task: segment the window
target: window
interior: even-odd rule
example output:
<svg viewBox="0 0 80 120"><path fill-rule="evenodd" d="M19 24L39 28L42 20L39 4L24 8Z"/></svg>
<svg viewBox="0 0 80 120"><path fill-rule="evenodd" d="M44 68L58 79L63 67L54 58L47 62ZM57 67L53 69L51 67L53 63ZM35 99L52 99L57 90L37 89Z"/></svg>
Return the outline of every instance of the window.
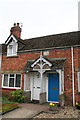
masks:
<svg viewBox="0 0 80 120"><path fill-rule="evenodd" d="M78 72L78 90L80 93L80 72Z"/></svg>
<svg viewBox="0 0 80 120"><path fill-rule="evenodd" d="M21 86L21 74L3 74L3 87L16 88L20 88Z"/></svg>
<svg viewBox="0 0 80 120"><path fill-rule="evenodd" d="M12 53L13 49L13 46L11 45L9 45L9 46L8 50L9 48L8 54L11 55L12 55L13 51Z"/></svg>
<svg viewBox="0 0 80 120"><path fill-rule="evenodd" d="M14 42L9 43L9 45L7 47L7 56L12 56L17 55L17 43L13 41Z"/></svg>
<svg viewBox="0 0 80 120"><path fill-rule="evenodd" d="M8 86L8 74L6 74L5 73L4 78L3 86Z"/></svg>

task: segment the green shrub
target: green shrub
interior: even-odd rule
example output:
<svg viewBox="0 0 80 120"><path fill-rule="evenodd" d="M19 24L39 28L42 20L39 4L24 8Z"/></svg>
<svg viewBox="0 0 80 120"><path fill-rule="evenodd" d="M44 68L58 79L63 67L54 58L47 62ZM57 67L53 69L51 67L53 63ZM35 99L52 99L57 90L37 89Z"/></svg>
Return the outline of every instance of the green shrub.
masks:
<svg viewBox="0 0 80 120"><path fill-rule="evenodd" d="M23 94L23 90L15 90L17 91L12 91L11 94L13 96L13 100L17 102L22 103L25 101L25 96Z"/></svg>

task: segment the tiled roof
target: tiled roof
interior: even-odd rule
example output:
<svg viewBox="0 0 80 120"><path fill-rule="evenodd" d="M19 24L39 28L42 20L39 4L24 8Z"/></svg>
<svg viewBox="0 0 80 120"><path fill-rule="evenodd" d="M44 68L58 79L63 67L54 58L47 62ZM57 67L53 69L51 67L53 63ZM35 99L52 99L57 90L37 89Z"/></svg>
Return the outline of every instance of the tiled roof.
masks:
<svg viewBox="0 0 80 120"><path fill-rule="evenodd" d="M80 45L80 31L75 31L77 32L73 32L58 34L52 35L40 37L29 39L27 39L23 40L15 36L15 37L18 41L19 46L18 51L30 50L39 49L54 48L59 47L72 46L76 45ZM3 45L2 49L3 47L3 52L6 52L6 46L4 43Z"/></svg>
<svg viewBox="0 0 80 120"><path fill-rule="evenodd" d="M79 45L80 43L80 32L72 32L68 33L58 34L46 36L35 38L24 40L24 43L27 45L22 49L24 50L39 49L49 48L54 47L59 47L68 46Z"/></svg>
<svg viewBox="0 0 80 120"><path fill-rule="evenodd" d="M42 57L51 63L52 64L51 69L52 70L63 69L63 66L64 68L66 58L54 58ZM27 65L25 65L23 70L26 71L33 71L33 68L31 66L38 58L35 60L28 60L26 64Z"/></svg>

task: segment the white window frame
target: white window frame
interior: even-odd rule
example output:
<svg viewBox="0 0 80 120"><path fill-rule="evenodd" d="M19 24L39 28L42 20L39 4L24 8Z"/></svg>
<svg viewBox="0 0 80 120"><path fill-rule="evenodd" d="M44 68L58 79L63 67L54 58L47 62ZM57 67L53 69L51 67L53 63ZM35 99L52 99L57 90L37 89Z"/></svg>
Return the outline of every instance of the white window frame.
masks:
<svg viewBox="0 0 80 120"><path fill-rule="evenodd" d="M10 50L11 52L11 56L13 53L13 45L8 45L8 52L10 56Z"/></svg>
<svg viewBox="0 0 80 120"><path fill-rule="evenodd" d="M22 83L22 74L20 73L9 73L9 75L8 73L4 73L2 76L2 88L3 88L16 89L21 89ZM20 87L15 87L16 75L17 74L21 75ZM14 87L9 87L9 79L11 78L10 75L10 74L14 74ZM4 80L4 76L5 74L8 74L8 80L8 86L3 86ZM12 78L13 78L13 77L12 76Z"/></svg>
<svg viewBox="0 0 80 120"><path fill-rule="evenodd" d="M9 44L7 47L7 56L17 56L17 52L18 44L16 44L16 53L14 55L14 49L13 51L14 47L13 49L14 45L13 44ZM9 54L10 48L11 45L12 47L12 54Z"/></svg>
<svg viewBox="0 0 80 120"><path fill-rule="evenodd" d="M80 84L79 86L80 82L80 72L78 72L78 92L80 92Z"/></svg>

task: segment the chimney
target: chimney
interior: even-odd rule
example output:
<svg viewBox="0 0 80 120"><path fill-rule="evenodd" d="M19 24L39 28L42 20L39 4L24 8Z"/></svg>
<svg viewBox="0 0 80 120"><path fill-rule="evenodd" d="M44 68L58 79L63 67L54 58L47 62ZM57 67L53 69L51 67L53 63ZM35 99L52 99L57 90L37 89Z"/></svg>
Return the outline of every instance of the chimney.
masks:
<svg viewBox="0 0 80 120"><path fill-rule="evenodd" d="M14 26L11 28L10 33L20 38L21 36L21 32L22 30L20 26L19 27L20 24L18 23L14 23Z"/></svg>

